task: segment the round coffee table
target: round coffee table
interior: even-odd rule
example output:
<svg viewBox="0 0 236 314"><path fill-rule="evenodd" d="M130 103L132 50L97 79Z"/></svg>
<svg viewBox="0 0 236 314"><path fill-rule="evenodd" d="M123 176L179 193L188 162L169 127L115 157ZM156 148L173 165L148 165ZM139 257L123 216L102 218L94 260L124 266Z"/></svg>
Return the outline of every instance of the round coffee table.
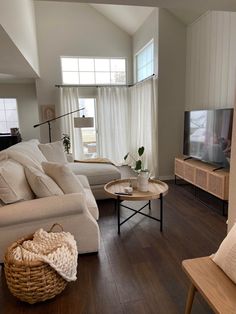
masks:
<svg viewBox="0 0 236 314"><path fill-rule="evenodd" d="M115 199L116 201L117 214L118 234L120 234L120 226L126 222L136 214L140 214L147 217L160 222L160 230L162 233L163 227L163 198L168 192L168 185L160 180L155 180L149 179L148 192L143 192L136 190L138 189L133 189L133 192L130 194L125 193L125 187L130 186L130 179L117 179L119 180L114 180L108 183L104 187L105 191L110 197ZM160 217L159 219L142 212L140 211L148 205L151 210L151 200L155 199L160 199ZM146 199L148 202L138 210L122 204L123 201L141 201ZM134 213L127 218L121 222L120 219L120 208L122 207L126 208L134 212Z"/></svg>

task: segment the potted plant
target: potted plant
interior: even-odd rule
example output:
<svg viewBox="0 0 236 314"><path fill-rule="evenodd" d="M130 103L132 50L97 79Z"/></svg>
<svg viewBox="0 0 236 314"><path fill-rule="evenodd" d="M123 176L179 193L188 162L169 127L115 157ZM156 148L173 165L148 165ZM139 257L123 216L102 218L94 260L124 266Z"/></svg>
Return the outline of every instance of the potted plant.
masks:
<svg viewBox="0 0 236 314"><path fill-rule="evenodd" d="M64 150L68 155L70 152L71 145L70 136L68 134L63 134L62 138L64 149Z"/></svg>
<svg viewBox="0 0 236 314"><path fill-rule="evenodd" d="M62 138L62 142L64 147L64 150L66 154L67 159L69 162L73 161L73 157L71 153L70 154L71 143L70 136L67 134L63 134Z"/></svg>
<svg viewBox="0 0 236 314"><path fill-rule="evenodd" d="M124 161L125 159L126 161L129 156L135 163L135 165L134 170L137 171L141 171L142 169L142 161L140 157L137 161L129 151L124 157ZM138 156L141 157L143 155L144 151L145 150L143 146L139 148L138 149Z"/></svg>
<svg viewBox="0 0 236 314"><path fill-rule="evenodd" d="M134 171L138 172L137 185L138 190L140 191L147 192L148 190L148 185L149 173L148 169L144 169L143 166L143 162L141 157L143 156L145 150L144 146L142 146L138 148L138 159L136 160L131 153L127 153L124 157L124 160L127 160L128 156L132 159L135 163Z"/></svg>

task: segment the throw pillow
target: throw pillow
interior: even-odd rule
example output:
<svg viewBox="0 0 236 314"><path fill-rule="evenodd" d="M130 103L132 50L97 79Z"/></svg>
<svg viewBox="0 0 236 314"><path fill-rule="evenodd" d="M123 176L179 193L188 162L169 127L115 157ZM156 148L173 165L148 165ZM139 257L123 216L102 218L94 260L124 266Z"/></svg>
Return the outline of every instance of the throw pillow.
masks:
<svg viewBox="0 0 236 314"><path fill-rule="evenodd" d="M84 193L84 190L82 185L77 177L72 172L66 164L57 163L51 162L44 162L43 161L42 166L46 174L48 175L55 181L65 194L74 193Z"/></svg>
<svg viewBox="0 0 236 314"><path fill-rule="evenodd" d="M67 163L67 159L65 154L63 145L61 141L58 141L56 142L44 144L39 144L38 146L41 151L47 160L48 161L54 162Z"/></svg>
<svg viewBox="0 0 236 314"><path fill-rule="evenodd" d="M57 195L61 195L65 194L63 192L57 184L48 176L37 169L33 167L26 167L25 170L26 177L35 195L39 198L48 197L48 196Z"/></svg>
<svg viewBox="0 0 236 314"><path fill-rule="evenodd" d="M7 149L8 156L13 159L21 163L25 166L26 165L24 160L17 160L17 159L19 155L22 159L22 155L28 159L30 159L31 164L33 163L38 166L40 167L42 161L47 161L46 159L38 147L38 140L29 140L31 141L21 142L12 146ZM16 152L16 158L15 155L14 155Z"/></svg>
<svg viewBox="0 0 236 314"><path fill-rule="evenodd" d="M29 200L35 198L26 179L24 172L24 167L20 164L13 160L9 159L0 162L0 199L6 204L14 203L21 200Z"/></svg>
<svg viewBox="0 0 236 314"><path fill-rule="evenodd" d="M218 250L215 254L211 256L212 260L220 267L233 282L236 283L236 224L234 224L234 225L226 237L221 244Z"/></svg>
<svg viewBox="0 0 236 314"><path fill-rule="evenodd" d="M12 159L20 164L25 167L27 166L31 166L37 168L42 171L41 163L36 162L38 161L33 160L26 154L24 154L24 153L12 150L7 150L9 159Z"/></svg>

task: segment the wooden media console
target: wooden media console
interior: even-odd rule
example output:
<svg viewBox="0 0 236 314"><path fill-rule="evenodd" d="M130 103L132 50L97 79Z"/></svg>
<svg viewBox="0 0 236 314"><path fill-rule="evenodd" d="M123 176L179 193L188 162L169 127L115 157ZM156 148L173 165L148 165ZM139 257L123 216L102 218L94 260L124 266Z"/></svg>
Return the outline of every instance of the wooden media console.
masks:
<svg viewBox="0 0 236 314"><path fill-rule="evenodd" d="M175 158L175 176L180 178L205 191L215 196L223 201L228 201L229 195L229 169L219 169L215 166L210 164L205 163L201 161L193 159L187 159L184 157Z"/></svg>

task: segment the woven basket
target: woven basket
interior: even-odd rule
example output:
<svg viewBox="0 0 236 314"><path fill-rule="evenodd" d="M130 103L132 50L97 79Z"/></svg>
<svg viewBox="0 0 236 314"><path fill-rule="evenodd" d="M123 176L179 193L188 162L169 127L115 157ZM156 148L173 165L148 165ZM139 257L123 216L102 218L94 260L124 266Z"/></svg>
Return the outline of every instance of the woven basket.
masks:
<svg viewBox="0 0 236 314"><path fill-rule="evenodd" d="M54 297L63 291L67 285L67 281L62 278L50 265L41 261L35 261L31 262L27 261L17 261L12 257L12 252L16 247L21 246L24 241L33 239L33 234L32 234L15 242L8 248L5 256L4 265L5 275L8 287L12 294L22 301L32 304L46 300ZM59 224L54 224L49 232L51 232L55 225L59 225L63 229Z"/></svg>

